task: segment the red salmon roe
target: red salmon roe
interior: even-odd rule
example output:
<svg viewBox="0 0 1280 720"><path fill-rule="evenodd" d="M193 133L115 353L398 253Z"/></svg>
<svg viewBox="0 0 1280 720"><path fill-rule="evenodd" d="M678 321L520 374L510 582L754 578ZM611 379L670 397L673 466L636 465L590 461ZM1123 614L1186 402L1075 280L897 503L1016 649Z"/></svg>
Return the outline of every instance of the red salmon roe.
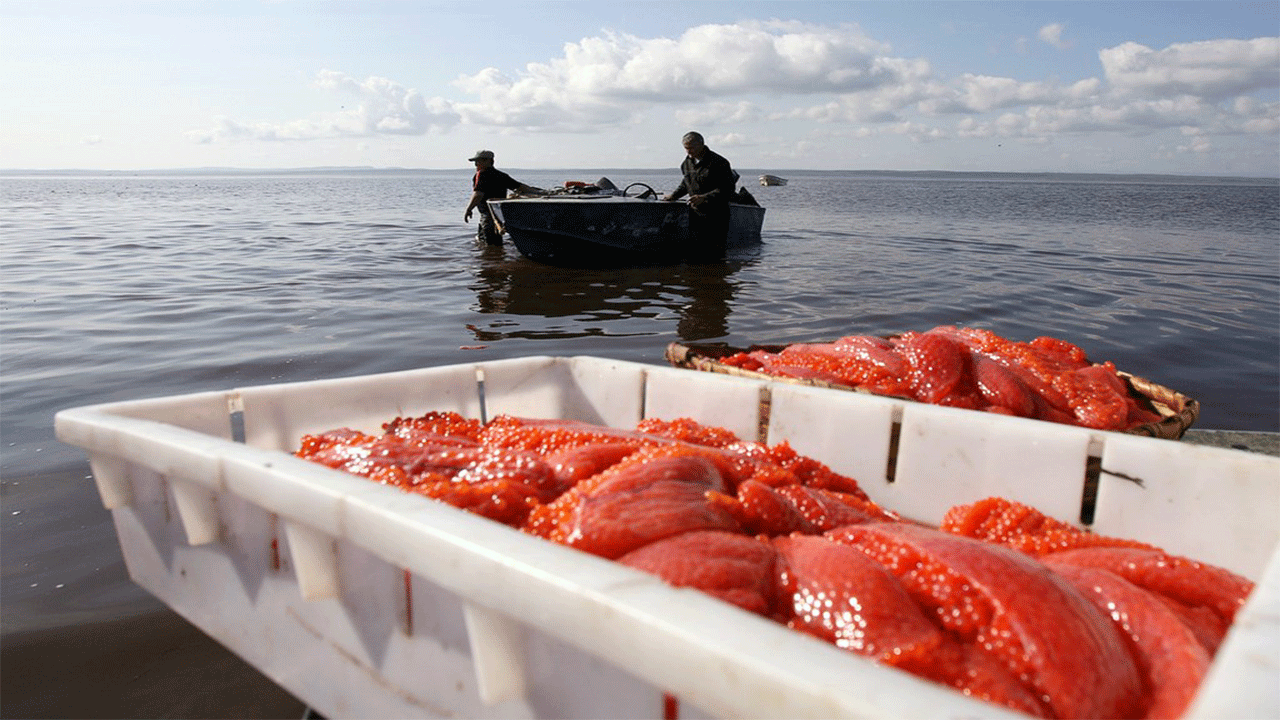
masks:
<svg viewBox="0 0 1280 720"><path fill-rule="evenodd" d="M328 431L323 433L305 435L301 438L300 447L296 454L300 457L309 459L322 451L335 446L344 445L354 446L373 442L377 438L351 429L343 428Z"/></svg>
<svg viewBox="0 0 1280 720"><path fill-rule="evenodd" d="M907 332L887 340L868 336L845 336L831 343L805 343L789 345L777 352L758 350L723 357L720 363L775 376L827 382L882 394L911 398L921 402L1000 413L1109 430L1123 430L1160 420L1159 414L1140 406L1111 363L1092 364L1079 346L1056 338L1039 337L1030 342L1014 342L985 329L943 326L924 332Z"/></svg>
<svg viewBox="0 0 1280 720"><path fill-rule="evenodd" d="M946 513L940 525L940 529L960 535L1001 544L1034 556L1083 547L1124 547L1154 549L1154 546L1135 541L1090 533L1064 522L1056 520L1029 506L1002 498L991 497L970 504L955 506Z"/></svg>
<svg viewBox="0 0 1280 720"><path fill-rule="evenodd" d="M782 557L779 576L779 596L790 602L779 610L791 626L850 650L892 665L921 663L945 641L943 634L926 618L901 584L886 568L856 549L822 537L797 535L773 540Z"/></svg>
<svg viewBox="0 0 1280 720"><path fill-rule="evenodd" d="M1104 614L1110 617L1120 631L1130 639L1136 660L1150 690L1145 717L1150 718L1179 718L1194 697L1199 684L1207 672L1211 661L1210 654L1176 612L1155 595L1139 588L1108 571L1061 564L1050 563L1049 567L1070 582Z"/></svg>
<svg viewBox="0 0 1280 720"><path fill-rule="evenodd" d="M566 449L604 442L633 441L643 444L660 444L664 439L628 431L570 421L522 419L501 414L485 425L479 434L479 440L486 445L531 451L543 455Z"/></svg>
<svg viewBox="0 0 1280 720"><path fill-rule="evenodd" d="M674 586L695 588L749 611L766 616L772 614L775 601L775 582L777 553L772 544L736 533L714 530L698 530L652 542L619 558L617 562L657 575Z"/></svg>
<svg viewBox="0 0 1280 720"><path fill-rule="evenodd" d="M422 434L438 437L449 437L456 441L467 440L474 442L478 441L483 425L479 420L465 418L455 412L430 411L421 416L407 418L399 416L382 426L385 434L411 437Z"/></svg>
<svg viewBox="0 0 1280 720"><path fill-rule="evenodd" d="M640 421L635 429L641 433L697 445L718 448L722 448L738 442L739 438L727 429L700 424L688 418L678 418L674 420L664 420L652 418Z"/></svg>
<svg viewBox="0 0 1280 720"><path fill-rule="evenodd" d="M940 531L906 523L869 500L856 482L782 444L772 446L740 441L730 432L685 420L644 422L642 433L571 422L500 417L485 425L452 413L429 413L417 418L395 418L379 437L344 428L303 437L298 456L453 505L548 539L632 564L676 584L694 588L978 698L1036 716L1113 717L1176 714L1192 695L1203 669L1254 585L1221 568L1173 557L1142 543L1095 535L1011 501L993 497L949 511ZM1046 342L1020 351L1044 351L1047 364L1065 365L1079 360L1073 348ZM938 333L969 346L995 347L998 338L939 328ZM848 564L828 560L855 552L871 574L846 572ZM769 536L788 549L790 565L778 563ZM869 354L885 351L884 345L849 342ZM1015 381L1031 386L1040 381L1028 373ZM899 591L907 598L905 606L889 600ZM818 543L842 544L830 553Z"/></svg>
<svg viewBox="0 0 1280 720"><path fill-rule="evenodd" d="M905 523L872 523L833 530L827 536L854 546L885 564L924 609L932 609L943 626L1003 663L1011 672L1042 695L1054 713L1064 717L1126 717L1135 712L1142 699L1141 678L1121 636L1097 610L1068 583L1031 558L995 545Z"/></svg>

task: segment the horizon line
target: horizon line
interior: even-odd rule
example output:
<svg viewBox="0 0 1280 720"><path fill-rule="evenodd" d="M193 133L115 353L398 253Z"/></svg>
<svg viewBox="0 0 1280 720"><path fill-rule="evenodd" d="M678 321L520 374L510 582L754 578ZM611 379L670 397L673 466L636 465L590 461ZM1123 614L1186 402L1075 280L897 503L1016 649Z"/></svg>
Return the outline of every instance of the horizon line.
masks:
<svg viewBox="0 0 1280 720"><path fill-rule="evenodd" d="M119 175L134 174L264 173L362 172L471 172L471 168L433 168L398 166L338 165L334 166L298 166L274 168L227 166L213 166L131 169L49 168L0 168L0 175L9 176L27 174L42 175L75 174ZM767 170L760 168L740 168L747 172L832 174L837 173L905 175L1048 175L1114 177L1153 177L1264 180L1280 181L1280 175L1236 175L1157 172L1096 172L1032 170L924 170L856 169L824 169L787 168ZM619 170L634 172L667 172L678 173L678 169L665 167L653 168L613 166L575 168L571 167L537 168L512 166L507 169L512 172L561 172Z"/></svg>

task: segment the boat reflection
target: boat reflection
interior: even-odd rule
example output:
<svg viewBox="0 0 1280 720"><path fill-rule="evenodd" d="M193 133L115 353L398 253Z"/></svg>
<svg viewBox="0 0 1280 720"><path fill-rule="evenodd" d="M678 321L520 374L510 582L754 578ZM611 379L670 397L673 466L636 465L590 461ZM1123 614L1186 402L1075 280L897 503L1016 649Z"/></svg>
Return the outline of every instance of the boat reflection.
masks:
<svg viewBox="0 0 1280 720"><path fill-rule="evenodd" d="M477 304L473 309L482 314L532 316L551 319L562 318L571 324L510 322L495 319L487 328L467 325L478 341L487 342L510 338L547 339L599 336L646 335L671 331L657 326L653 331L641 331L633 320L651 320L660 324L664 318L676 317L676 333L683 343L727 336L728 320L737 283L733 276L739 269L755 262L752 254L719 263L599 269L564 268L537 263L519 256L514 250L490 246L480 251L473 273Z"/></svg>

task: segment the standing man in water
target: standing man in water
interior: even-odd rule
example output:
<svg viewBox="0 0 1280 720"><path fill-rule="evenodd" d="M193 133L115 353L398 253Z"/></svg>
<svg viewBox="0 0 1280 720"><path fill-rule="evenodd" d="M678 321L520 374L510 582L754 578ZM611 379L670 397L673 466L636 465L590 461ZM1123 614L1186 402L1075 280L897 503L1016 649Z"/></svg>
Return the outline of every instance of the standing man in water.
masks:
<svg viewBox="0 0 1280 720"><path fill-rule="evenodd" d="M681 164L682 180L678 187L663 199L669 201L677 200L688 194L690 230L695 245L690 254L697 259L706 260L724 259L729 223L729 202L733 198L738 177L727 159L708 148L702 135L696 132L688 132L681 139L687 156Z"/></svg>
<svg viewBox="0 0 1280 720"><path fill-rule="evenodd" d="M464 214L464 221L469 223L473 210L479 210L480 215L477 230L477 239L489 245L502 246L502 230L498 226L487 204L487 200L506 198L508 190L516 190L525 194L544 194L543 190L518 182L507 174L494 167L494 153L489 150L479 150L469 161L475 163L476 172L473 178L473 192Z"/></svg>

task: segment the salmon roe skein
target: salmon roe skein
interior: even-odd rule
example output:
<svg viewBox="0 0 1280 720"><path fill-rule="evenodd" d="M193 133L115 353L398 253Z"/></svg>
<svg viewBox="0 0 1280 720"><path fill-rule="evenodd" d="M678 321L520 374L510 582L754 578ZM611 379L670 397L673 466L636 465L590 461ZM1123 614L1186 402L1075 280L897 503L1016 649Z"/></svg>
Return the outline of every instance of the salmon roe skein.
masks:
<svg viewBox="0 0 1280 720"><path fill-rule="evenodd" d="M661 445L645 445L611 463L605 458L607 465L594 474L582 478L552 501L539 505L532 510L522 528L525 532L557 542L562 542L585 498L594 494L603 486L616 481L619 476L632 479L639 477L644 465L674 457L698 457L706 461L716 471L715 478L720 483L731 482L735 484L746 477L736 475L742 472L729 455L717 449L671 441ZM721 508L720 512L728 512Z"/></svg>
<svg viewBox="0 0 1280 720"><path fill-rule="evenodd" d="M1134 656L1149 688L1145 718L1179 718L1193 699L1211 661L1210 655L1198 640L1194 632L1183 623L1175 611L1158 597L1139 588L1108 571L1053 563L1049 560L1048 567L1071 583L1103 613L1111 618L1119 630L1129 638Z"/></svg>
<svg viewBox="0 0 1280 720"><path fill-rule="evenodd" d="M778 488L777 492L789 501L817 532L822 532L843 526L873 521L896 520L896 516L883 510L873 503L853 495L797 485Z"/></svg>
<svg viewBox="0 0 1280 720"><path fill-rule="evenodd" d="M748 480L738 485L736 496L712 491L708 496L709 501L721 507L736 519L744 532L754 536L775 537L794 533L815 534L817 530L786 497L779 493L778 489L754 480Z"/></svg>
<svg viewBox="0 0 1280 720"><path fill-rule="evenodd" d="M633 442L641 444L656 444L668 441L627 430L621 430L571 421L525 419L501 414L486 424L480 434L481 443L489 446L530 451L544 455L559 451L598 443L621 442Z"/></svg>
<svg viewBox="0 0 1280 720"><path fill-rule="evenodd" d="M969 351L948 333L930 331L925 333L907 333L894 340L894 346L909 366L908 376L915 399L926 403L980 410L985 405L973 377Z"/></svg>
<svg viewBox="0 0 1280 720"><path fill-rule="evenodd" d="M339 445L357 445L371 443L376 437L348 428L341 428L320 433L303 435L300 441L299 449L294 452L295 456L305 459L311 459L321 451Z"/></svg>
<svg viewBox="0 0 1280 720"><path fill-rule="evenodd" d="M1057 552L1044 556L1045 562L1054 562L1108 570L1145 589L1192 607L1202 606L1210 609L1229 625L1255 587L1253 582L1223 568L1154 550L1126 547L1088 547Z"/></svg>
<svg viewBox="0 0 1280 720"><path fill-rule="evenodd" d="M802 344L789 346L779 354L778 362L791 366L816 369L830 373L841 384L858 387L868 385L905 388L901 383L901 370L906 366L899 357L896 365L882 357L873 357L849 339L842 344L838 341L834 344Z"/></svg>
<svg viewBox="0 0 1280 720"><path fill-rule="evenodd" d="M501 480L493 480L471 484L462 484L446 478L411 486L409 490L512 527L520 527L534 507L538 506L537 491L529 486L516 482Z"/></svg>
<svg viewBox="0 0 1280 720"><path fill-rule="evenodd" d="M961 644L931 621L894 575L886 567L857 549L821 536L795 536L776 538L773 542L781 553L778 596L779 613L788 625L875 660L955 688L968 695L1036 716L1046 716L1046 709L1034 693L998 661L983 652Z"/></svg>
<svg viewBox="0 0 1280 720"><path fill-rule="evenodd" d="M1142 686L1138 670L1122 638L1109 621L1071 585L1028 556L1003 547L907 523L870 523L841 528L827 533L827 537L852 545L888 567L913 596L936 620L967 643L989 654L1046 699L1051 711L1059 717L1132 717L1142 705Z"/></svg>
<svg viewBox="0 0 1280 720"><path fill-rule="evenodd" d="M742 531L732 514L708 498L709 491L724 491L724 482L716 466L704 456L687 452L658 458L642 464L632 464L610 475L608 480L579 495L555 518L558 522L549 529L548 539L603 557L614 559L650 543L683 533L699 530Z"/></svg>
<svg viewBox="0 0 1280 720"><path fill-rule="evenodd" d="M458 413L450 411L431 411L417 417L398 417L382 425L385 435L401 435L407 438L423 433L438 437L447 437L459 442L464 439L477 442L484 425L478 420L465 418Z"/></svg>
<svg viewBox="0 0 1280 720"><path fill-rule="evenodd" d="M1147 549L1157 549L1153 546L1136 541L1089 533L1069 524L1050 517L1030 506L999 497L991 497L969 504L953 506L945 515L939 527L943 530L968 537L1000 544L1036 556L1071 549L1087 547L1127 547Z"/></svg>
<svg viewBox="0 0 1280 720"><path fill-rule="evenodd" d="M689 418L678 418L671 420L648 418L637 423L636 431L645 435L679 441L692 444L718 448L723 448L740 441L738 436L727 429L702 424Z"/></svg>
<svg viewBox="0 0 1280 720"><path fill-rule="evenodd" d="M783 558L779 568L779 602L785 605L779 609L789 618L788 624L844 648L893 665L909 662L921 662L935 652L944 640L942 632L924 615L899 581L882 565L851 546L838 543L824 537L799 535L777 538L773 542Z"/></svg>
<svg viewBox="0 0 1280 720"><path fill-rule="evenodd" d="M787 441L762 448L763 457L768 461L795 474L801 485L853 495L869 502L868 496L855 479L835 472L828 466L814 459L796 452Z"/></svg>
<svg viewBox="0 0 1280 720"><path fill-rule="evenodd" d="M647 544L618 558L619 563L654 574L673 586L695 588L755 614L770 616L774 613L777 552L771 543L737 533L713 530L698 530L677 535Z"/></svg>

